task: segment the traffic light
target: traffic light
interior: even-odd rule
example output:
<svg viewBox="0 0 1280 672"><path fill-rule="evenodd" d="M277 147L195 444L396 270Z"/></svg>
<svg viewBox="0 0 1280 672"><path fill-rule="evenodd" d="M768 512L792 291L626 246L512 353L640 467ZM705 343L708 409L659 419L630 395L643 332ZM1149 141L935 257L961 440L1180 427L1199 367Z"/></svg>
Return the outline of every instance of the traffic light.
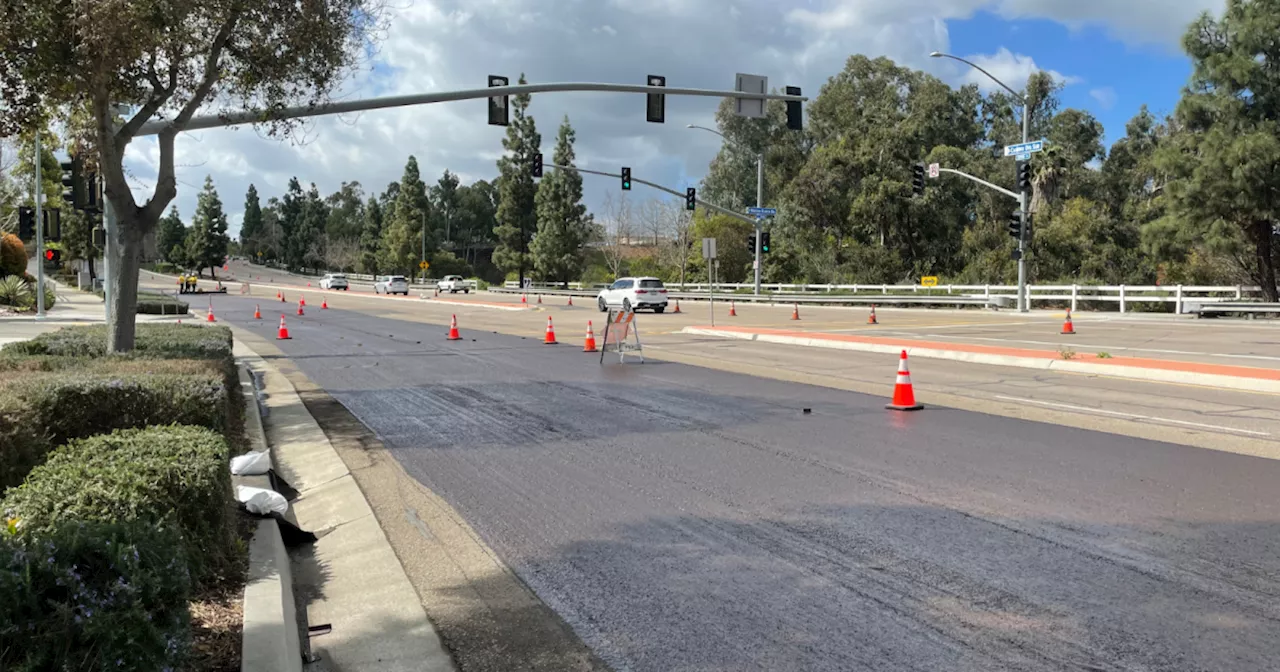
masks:
<svg viewBox="0 0 1280 672"><path fill-rule="evenodd" d="M686 191L686 209L690 211L695 211L697 203L696 192L696 188L690 186Z"/></svg>
<svg viewBox="0 0 1280 672"><path fill-rule="evenodd" d="M105 229L99 224L92 229L92 243L93 247L99 250L105 249ZM258 251L258 256L262 257L262 252Z"/></svg>
<svg viewBox="0 0 1280 672"><path fill-rule="evenodd" d="M44 228L44 240L49 241L58 242L61 238L60 215L60 210L56 208L43 208Z"/></svg>
<svg viewBox="0 0 1280 672"><path fill-rule="evenodd" d="M747 243L747 247L750 253L754 255L756 248L756 235L753 233L748 236Z"/></svg>
<svg viewBox="0 0 1280 672"><path fill-rule="evenodd" d="M69 161L60 163L61 173L61 182L64 187L62 194L63 201L75 209L83 209L85 205L84 185L81 173L82 167L81 161L74 157Z"/></svg>
<svg viewBox="0 0 1280 672"><path fill-rule="evenodd" d="M628 167L622 167L621 172L621 189L625 191L631 190L631 169Z"/></svg>
<svg viewBox="0 0 1280 672"><path fill-rule="evenodd" d="M89 172L86 177L85 181L86 187L86 210L95 211L100 209L102 205L102 185L97 172Z"/></svg>
<svg viewBox="0 0 1280 672"><path fill-rule="evenodd" d="M509 122L509 113L508 96L490 96L488 100L488 125L508 126ZM498 87L505 87L509 85L509 81L507 77L491 75L487 77L489 88Z"/></svg>
<svg viewBox="0 0 1280 672"><path fill-rule="evenodd" d="M1029 162L1023 161L1018 161L1016 170L1017 178L1017 183L1019 191L1029 191L1031 188L1031 170Z"/></svg>
<svg viewBox="0 0 1280 672"><path fill-rule="evenodd" d="M1009 234L1016 239L1021 239L1023 226L1022 219L1022 215L1020 211L1014 211L1010 218L1008 226Z"/></svg>
<svg viewBox="0 0 1280 672"><path fill-rule="evenodd" d="M59 263L61 256L61 251L54 249L45 249L45 260L50 263Z"/></svg>
<svg viewBox="0 0 1280 672"><path fill-rule="evenodd" d="M664 123L665 119L665 94L659 94L647 93L646 119L648 122L659 123ZM666 81L665 76L649 75L647 79L648 86L657 87L665 87Z"/></svg>
<svg viewBox="0 0 1280 672"><path fill-rule="evenodd" d="M770 240L771 236L770 232L761 232L761 252L766 253L770 252Z"/></svg>
<svg viewBox="0 0 1280 672"><path fill-rule="evenodd" d="M786 101L786 125L789 130L802 130L803 127L801 101ZM786 86L785 91L786 95L793 95L797 96L801 95L801 87Z"/></svg>
<svg viewBox="0 0 1280 672"><path fill-rule="evenodd" d="M532 163L530 167L532 176L535 178L541 178L543 175L543 154L539 153L534 155Z"/></svg>
<svg viewBox="0 0 1280 672"><path fill-rule="evenodd" d="M917 164L912 167L912 178L913 194L916 196L923 196L925 189L925 167L921 164Z"/></svg>
<svg viewBox="0 0 1280 672"><path fill-rule="evenodd" d="M19 238L24 241L32 240L35 236L35 211L33 207L25 206L19 206Z"/></svg>

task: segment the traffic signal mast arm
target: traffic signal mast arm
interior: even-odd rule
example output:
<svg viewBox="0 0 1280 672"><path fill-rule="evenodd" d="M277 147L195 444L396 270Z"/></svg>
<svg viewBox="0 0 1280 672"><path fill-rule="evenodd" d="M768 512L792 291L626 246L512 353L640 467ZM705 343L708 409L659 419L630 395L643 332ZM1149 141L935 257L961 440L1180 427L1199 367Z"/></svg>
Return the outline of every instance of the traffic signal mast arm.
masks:
<svg viewBox="0 0 1280 672"><path fill-rule="evenodd" d="M778 94L657 86L580 82L517 85L393 96L361 100L341 101L318 105L293 107L272 111L258 109L192 117L180 130L187 131L266 122L278 119L300 118L435 103L550 92L571 92L580 91L634 93L771 100L806 102L808 98L800 95ZM172 125L172 120L154 120L143 124L134 137L157 135Z"/></svg>
<svg viewBox="0 0 1280 672"><path fill-rule="evenodd" d="M1018 193L1004 188L958 170L945 168L938 168L939 172L952 173L964 177L1015 199L1021 204L1023 199L1022 195Z"/></svg>
<svg viewBox="0 0 1280 672"><path fill-rule="evenodd" d="M757 219L709 203L699 198L696 198L698 204L711 210L755 225ZM544 162L543 166L553 168L621 179L621 174L611 173L568 166L562 166ZM632 177L632 182L642 184L681 198L687 198L687 193L678 191L641 179Z"/></svg>

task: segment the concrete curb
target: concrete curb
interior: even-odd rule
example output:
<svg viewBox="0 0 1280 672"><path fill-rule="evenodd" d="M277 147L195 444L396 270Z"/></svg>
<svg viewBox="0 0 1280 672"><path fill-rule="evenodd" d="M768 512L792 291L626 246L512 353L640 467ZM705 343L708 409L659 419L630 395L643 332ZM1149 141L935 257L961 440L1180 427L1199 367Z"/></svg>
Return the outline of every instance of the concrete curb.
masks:
<svg viewBox="0 0 1280 672"><path fill-rule="evenodd" d="M291 564L276 519L267 518L259 521L249 546L249 572L243 599L242 672L301 672L302 660ZM245 418L246 430L253 451L268 451L268 447L254 385L246 364L239 367L241 388L246 404ZM234 483L269 489L269 479L265 476L233 476Z"/></svg>
<svg viewBox="0 0 1280 672"><path fill-rule="evenodd" d="M318 657L324 669L363 672L404 671L453 672L455 668L373 511L349 470L286 376L238 339L237 356L262 375L268 413L262 427L268 439L275 471L300 493L289 510L301 529L312 531L320 538L313 544L290 553L294 589L301 600L297 607L310 626L331 625L331 632L305 643Z"/></svg>
<svg viewBox="0 0 1280 672"><path fill-rule="evenodd" d="M1196 385L1256 392L1280 393L1280 381L1185 371L1160 369L1059 359L1027 357L883 344L856 342L694 327L685 327L679 333L791 345L898 355L904 348L912 357L950 360L981 364L1098 375L1135 380Z"/></svg>

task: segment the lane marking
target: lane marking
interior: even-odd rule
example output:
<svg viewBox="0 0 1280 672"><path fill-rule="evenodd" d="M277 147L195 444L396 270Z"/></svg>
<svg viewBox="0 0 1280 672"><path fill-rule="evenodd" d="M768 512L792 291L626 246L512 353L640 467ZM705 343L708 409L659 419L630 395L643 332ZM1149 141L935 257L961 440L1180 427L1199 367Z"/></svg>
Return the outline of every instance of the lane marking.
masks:
<svg viewBox="0 0 1280 672"><path fill-rule="evenodd" d="M1145 420L1228 432L1246 434L1254 436L1269 437L1271 433L1208 424L1142 415L1074 405L1001 395L993 395L996 399L1034 404L1048 407L1108 415L1137 420Z"/></svg>
<svg viewBox="0 0 1280 672"><path fill-rule="evenodd" d="M1111 346L1091 344L1078 344L1077 347L1108 351L1127 351L1200 356L1207 356L1240 359L1253 359L1269 361L1280 361L1280 357L1257 355L1218 353L1119 346ZM1028 340L958 335L937 335L936 338L956 340L963 339L1007 343L1020 343L1053 346L1062 346L1064 342L1051 342ZM898 333L910 335L910 331L899 331Z"/></svg>

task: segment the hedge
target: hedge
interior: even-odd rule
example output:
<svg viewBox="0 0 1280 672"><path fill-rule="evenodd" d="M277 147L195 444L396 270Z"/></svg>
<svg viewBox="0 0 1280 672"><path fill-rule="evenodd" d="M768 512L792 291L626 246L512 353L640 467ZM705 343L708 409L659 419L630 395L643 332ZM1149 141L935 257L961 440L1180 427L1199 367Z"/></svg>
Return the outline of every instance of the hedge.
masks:
<svg viewBox="0 0 1280 672"><path fill-rule="evenodd" d="M225 438L209 429L178 425L124 430L75 441L50 453L46 462L32 470L22 485L8 491L0 508L21 521L28 533L38 534L68 520L101 522L136 521L172 524L180 534L192 579L198 583L222 578L238 557L234 524L235 508L228 462L231 453Z"/></svg>
<svg viewBox="0 0 1280 672"><path fill-rule="evenodd" d="M236 403L228 392L224 377L216 374L114 374L59 371L0 378L0 489L15 485L56 446L68 441L115 429L174 423L198 425L225 432L233 421Z"/></svg>
<svg viewBox="0 0 1280 672"><path fill-rule="evenodd" d="M187 358L232 361L232 335L228 327L166 324L137 324L135 335L135 346L130 356L137 358ZM100 357L106 354L106 325L86 326L68 327L42 334L30 340L10 343L0 349L0 353L15 355L47 355Z"/></svg>
<svg viewBox="0 0 1280 672"><path fill-rule="evenodd" d="M0 670L30 672L49 670L82 671L116 669L139 670L173 669L182 663L188 650L190 583L177 531L150 523L85 523L81 522L33 533L22 526L16 534L0 530L0 659Z"/></svg>

